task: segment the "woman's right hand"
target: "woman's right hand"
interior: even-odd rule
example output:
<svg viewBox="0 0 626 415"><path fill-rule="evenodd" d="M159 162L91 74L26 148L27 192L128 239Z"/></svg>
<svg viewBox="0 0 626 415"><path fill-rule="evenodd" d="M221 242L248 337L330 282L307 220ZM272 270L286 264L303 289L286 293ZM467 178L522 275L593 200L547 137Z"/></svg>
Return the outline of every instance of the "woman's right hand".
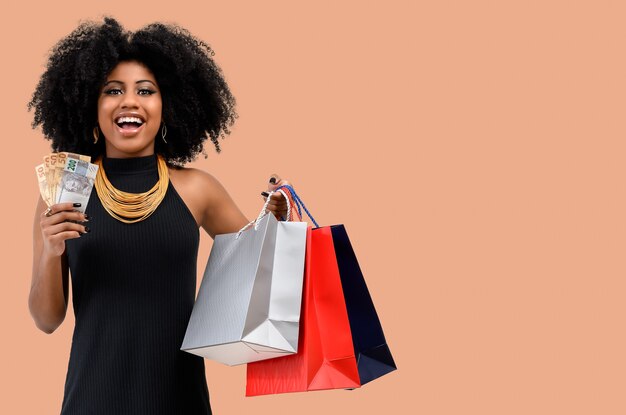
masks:
<svg viewBox="0 0 626 415"><path fill-rule="evenodd" d="M49 216L46 216L46 210L41 215L40 225L43 241L43 255L60 256L65 252L65 240L79 237L84 233L89 232L88 227L78 223L71 222L71 221L82 222L88 221L87 215L75 210L75 205L71 202L51 205Z"/></svg>

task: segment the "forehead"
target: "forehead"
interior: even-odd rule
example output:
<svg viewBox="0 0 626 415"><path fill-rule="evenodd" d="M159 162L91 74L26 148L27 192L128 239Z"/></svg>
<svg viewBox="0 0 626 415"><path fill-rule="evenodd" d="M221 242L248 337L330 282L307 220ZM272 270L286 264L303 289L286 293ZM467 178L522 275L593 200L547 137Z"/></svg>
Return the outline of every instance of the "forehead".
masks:
<svg viewBox="0 0 626 415"><path fill-rule="evenodd" d="M148 67L141 63L136 61L123 61L118 63L108 75L107 80L131 81L133 82L137 80L150 80L156 83L153 73L149 69Z"/></svg>

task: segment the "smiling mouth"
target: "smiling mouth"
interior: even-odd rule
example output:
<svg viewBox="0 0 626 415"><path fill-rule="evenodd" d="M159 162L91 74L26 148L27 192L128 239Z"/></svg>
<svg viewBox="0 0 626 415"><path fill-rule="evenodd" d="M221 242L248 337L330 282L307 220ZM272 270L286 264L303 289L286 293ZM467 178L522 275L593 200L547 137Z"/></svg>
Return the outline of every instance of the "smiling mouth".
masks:
<svg viewBox="0 0 626 415"><path fill-rule="evenodd" d="M144 120L141 118L134 116L121 116L116 119L115 122L119 127L124 128L134 128L140 126L144 124Z"/></svg>
<svg viewBox="0 0 626 415"><path fill-rule="evenodd" d="M143 120L137 117L119 117L115 123L119 132L124 136L131 136L137 134L144 127L145 123Z"/></svg>

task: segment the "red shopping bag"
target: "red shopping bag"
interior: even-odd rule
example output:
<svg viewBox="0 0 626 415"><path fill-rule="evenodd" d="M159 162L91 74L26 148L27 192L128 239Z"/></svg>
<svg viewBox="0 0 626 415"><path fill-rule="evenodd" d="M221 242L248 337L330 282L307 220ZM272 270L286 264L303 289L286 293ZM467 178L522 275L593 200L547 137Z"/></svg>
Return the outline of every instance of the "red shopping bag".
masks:
<svg viewBox="0 0 626 415"><path fill-rule="evenodd" d="M329 389L349 389L361 387L359 377L348 316L330 227L313 228L307 227L307 236L302 311L300 322L298 349L297 354L247 364L247 375L246 396L250 396Z"/></svg>

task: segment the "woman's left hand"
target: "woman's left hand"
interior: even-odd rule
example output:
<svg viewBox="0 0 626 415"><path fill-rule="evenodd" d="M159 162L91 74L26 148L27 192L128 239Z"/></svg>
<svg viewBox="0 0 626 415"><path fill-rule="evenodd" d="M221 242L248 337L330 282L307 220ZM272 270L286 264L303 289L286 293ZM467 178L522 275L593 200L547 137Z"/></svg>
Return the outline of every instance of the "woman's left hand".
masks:
<svg viewBox="0 0 626 415"><path fill-rule="evenodd" d="M279 221L281 217L286 218L287 214L287 202L283 196L280 192L276 192L272 194L271 199L267 207L267 210L273 213ZM289 181L282 179L276 174L272 174L268 186L267 191L275 191L279 187L285 185L292 185ZM267 200L267 196L262 193L262 195L265 201Z"/></svg>

